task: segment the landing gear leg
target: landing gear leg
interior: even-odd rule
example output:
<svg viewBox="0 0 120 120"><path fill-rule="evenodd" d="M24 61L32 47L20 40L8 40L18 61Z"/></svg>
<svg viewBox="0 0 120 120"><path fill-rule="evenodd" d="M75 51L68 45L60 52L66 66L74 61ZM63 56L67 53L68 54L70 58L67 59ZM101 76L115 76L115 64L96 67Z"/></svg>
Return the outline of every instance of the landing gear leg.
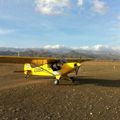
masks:
<svg viewBox="0 0 120 120"><path fill-rule="evenodd" d="M25 79L27 79L31 76L27 74L26 74L25 77Z"/></svg>
<svg viewBox="0 0 120 120"><path fill-rule="evenodd" d="M55 81L54 79L54 84L57 85L59 85L59 83L61 79L61 75L57 75Z"/></svg>

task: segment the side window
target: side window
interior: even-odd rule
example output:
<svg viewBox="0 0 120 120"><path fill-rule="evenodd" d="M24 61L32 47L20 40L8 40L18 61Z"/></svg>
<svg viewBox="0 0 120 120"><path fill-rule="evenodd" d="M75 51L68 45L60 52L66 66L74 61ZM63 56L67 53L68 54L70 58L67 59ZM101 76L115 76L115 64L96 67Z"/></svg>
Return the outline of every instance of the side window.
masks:
<svg viewBox="0 0 120 120"><path fill-rule="evenodd" d="M61 65L58 63L55 63L51 64L51 67L53 71L57 71L61 69Z"/></svg>
<svg viewBox="0 0 120 120"><path fill-rule="evenodd" d="M51 68L51 64L48 64L48 68Z"/></svg>

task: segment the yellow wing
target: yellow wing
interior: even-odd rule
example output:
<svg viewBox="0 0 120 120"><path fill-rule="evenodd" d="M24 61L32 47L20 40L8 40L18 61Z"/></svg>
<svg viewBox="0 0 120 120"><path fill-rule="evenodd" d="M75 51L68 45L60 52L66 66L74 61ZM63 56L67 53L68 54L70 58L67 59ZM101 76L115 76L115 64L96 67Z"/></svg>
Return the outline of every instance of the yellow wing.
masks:
<svg viewBox="0 0 120 120"><path fill-rule="evenodd" d="M45 58L41 57L24 57L10 56L0 56L0 63L16 63L20 64L29 63L39 65L53 63L58 62L62 59L58 58L51 58L43 57ZM80 62L87 61L90 59L86 59L74 58L66 58L65 60L68 62Z"/></svg>
<svg viewBox="0 0 120 120"><path fill-rule="evenodd" d="M40 58L28 57L24 57L10 56L0 56L0 63L16 63L21 64L28 63L37 64L35 65L45 64L53 61L54 60L56 59L46 58Z"/></svg>

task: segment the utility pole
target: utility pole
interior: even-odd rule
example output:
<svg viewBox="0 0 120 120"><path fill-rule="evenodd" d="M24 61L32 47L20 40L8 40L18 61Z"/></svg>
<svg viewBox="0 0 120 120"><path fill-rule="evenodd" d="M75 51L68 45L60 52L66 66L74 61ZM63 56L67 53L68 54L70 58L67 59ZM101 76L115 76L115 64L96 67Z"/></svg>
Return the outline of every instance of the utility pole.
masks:
<svg viewBox="0 0 120 120"><path fill-rule="evenodd" d="M18 50L18 58L20 56L20 52Z"/></svg>

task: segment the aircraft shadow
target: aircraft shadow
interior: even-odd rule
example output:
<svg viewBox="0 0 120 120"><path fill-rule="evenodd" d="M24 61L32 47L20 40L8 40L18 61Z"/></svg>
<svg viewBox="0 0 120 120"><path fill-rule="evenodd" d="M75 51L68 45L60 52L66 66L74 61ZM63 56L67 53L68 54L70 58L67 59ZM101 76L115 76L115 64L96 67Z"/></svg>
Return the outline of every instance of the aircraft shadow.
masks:
<svg viewBox="0 0 120 120"><path fill-rule="evenodd" d="M93 84L97 86L111 87L120 87L120 80L116 80L104 79L88 78L89 77L76 77L78 78L73 78L75 79L75 83L74 84L70 84L66 83L67 84L62 83L64 84L61 83L60 85L74 85L72 86L77 85L89 84Z"/></svg>

